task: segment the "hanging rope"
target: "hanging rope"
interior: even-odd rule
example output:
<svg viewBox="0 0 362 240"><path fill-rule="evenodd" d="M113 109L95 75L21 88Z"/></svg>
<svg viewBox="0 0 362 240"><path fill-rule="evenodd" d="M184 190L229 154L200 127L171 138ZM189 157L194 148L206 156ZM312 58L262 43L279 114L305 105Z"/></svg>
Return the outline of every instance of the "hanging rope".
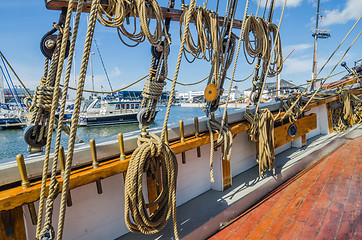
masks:
<svg viewBox="0 0 362 240"><path fill-rule="evenodd" d="M129 230L136 233L151 234L159 232L166 224L171 215L176 213L175 194L176 194L177 162L176 157L172 151L159 137L152 133L149 133L151 138L142 135L138 137L138 146L133 153L128 166L125 182L125 221ZM142 189L143 173L149 173L157 177L161 168L162 189L157 198L152 202L146 204ZM146 210L153 206L157 206L157 210L151 214ZM176 222L174 222L175 237L178 239L177 228Z"/></svg>
<svg viewBox="0 0 362 240"><path fill-rule="evenodd" d="M64 221L66 209L66 204L68 193L69 187L69 183L72 161L78 123L83 91L87 69L91 47L97 16L97 4L99 4L99 0L93 0L92 3L88 23L88 27L85 42L82 60L79 76L78 85L72 118L71 127L71 131L69 137L67 156L66 158L64 175L63 180L63 185L60 203L60 206L58 222L57 237L58 240L62 239L64 225Z"/></svg>
<svg viewBox="0 0 362 240"><path fill-rule="evenodd" d="M209 131L210 139L210 172L210 181L214 183L214 172L213 167L214 151L218 148L222 146L223 147L222 152L222 158L230 162L231 156L232 144L233 140L233 136L229 129L226 125L223 126L219 123L210 119L207 122L207 126ZM218 137L216 141L214 139L214 133L218 133Z"/></svg>
<svg viewBox="0 0 362 240"><path fill-rule="evenodd" d="M347 130L347 128L351 126L353 120L355 119L357 121L354 123L359 123L361 120L361 114L360 110L361 106L361 100L351 93L348 89L343 88L339 90L338 89L336 93L339 97L338 102L342 104L343 107L331 108L332 111L333 129L338 132L342 132ZM352 100L358 101L357 102L355 107L352 106L354 105Z"/></svg>
<svg viewBox="0 0 362 240"><path fill-rule="evenodd" d="M134 47L145 40L146 37L153 46L160 46L164 33L162 29L164 27L162 10L156 0L137 0L133 1L127 0L110 0L106 9L105 10L99 1L97 8L98 21L104 26L117 28L117 32L120 39L124 44L130 47ZM124 25L125 20L128 22L130 14L134 14L134 30L132 33L127 31ZM150 25L151 14L156 19L155 30L151 34ZM122 35L125 36L135 43L134 45L128 44L123 40ZM140 29L137 34L137 31L136 15L140 21ZM169 38L168 35L165 37Z"/></svg>
<svg viewBox="0 0 362 240"><path fill-rule="evenodd" d="M61 44L59 59L54 89L53 101L50 112L49 124L53 126L55 122L55 112L58 105L60 79L62 72L68 40L70 35L70 22L72 14L74 2L75 1L71 0L69 4L63 31L63 38ZM51 236L55 236L54 230L52 224L53 203L59 191L59 184L56 178L57 170L58 154L54 154L51 181L49 187L49 196L46 203L46 211L44 225L43 229L40 234L42 239ZM58 124L55 148L55 152L58 153L60 145L61 133L64 128L63 125L64 112L67 95L67 89L69 82L74 51L77 32L80 16L82 9L83 3L79 3L75 23L75 36L73 36L70 48L70 57L67 68L62 98L60 113L57 125ZM53 129L49 127L48 131L45 158L45 162L49 162L52 135ZM42 225L42 217L39 217L37 227ZM43 203L39 203L39 209L43 210ZM45 190L43 188L40 194L44 194ZM42 176L46 179L48 176ZM44 199L44 196L40 197Z"/></svg>
<svg viewBox="0 0 362 240"><path fill-rule="evenodd" d="M274 119L272 113L267 109L262 109L254 115L246 113L244 115L245 119L246 119L251 123L251 127L248 131L248 133L250 140L256 142L258 146L258 150L257 154L259 157L257 161L259 165L259 175L261 178L265 176L265 172L266 172L268 168L270 172L273 168L273 176L275 173L275 164L274 141Z"/></svg>
<svg viewBox="0 0 362 240"><path fill-rule="evenodd" d="M164 144L167 124L175 89L176 82L180 66L185 42L187 37L184 33L181 43L178 59L167 108L162 131L160 138L151 133L147 136L143 135L138 138L138 146L132 155L127 172L125 183L126 184L125 191L126 196L125 211L125 217L126 223L130 231L151 234L158 232L165 226L172 212L173 218L173 225L175 238L179 239L177 228L176 209L176 189L177 167L177 161L176 157L168 145ZM166 181L168 185L164 185L161 192L153 203L146 204L143 200L142 191L142 178L143 172L152 169L162 168L162 183ZM192 0L189 8L187 11L187 16L184 26L184 32L187 33L191 17L191 12L195 7L196 1ZM157 204L157 209L153 214L149 215L146 209ZM138 184L135 184L136 178Z"/></svg>

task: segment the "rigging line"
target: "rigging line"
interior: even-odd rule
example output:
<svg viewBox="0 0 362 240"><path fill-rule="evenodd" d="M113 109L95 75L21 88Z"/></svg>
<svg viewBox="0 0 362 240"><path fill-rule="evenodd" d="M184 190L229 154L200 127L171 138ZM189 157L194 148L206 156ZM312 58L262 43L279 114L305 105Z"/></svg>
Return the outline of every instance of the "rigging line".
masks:
<svg viewBox="0 0 362 240"><path fill-rule="evenodd" d="M333 56L337 51L339 48L349 35L361 19L362 17L362 15L351 28L344 38L337 47L334 51L321 68L318 72L316 76L314 77L316 78L318 77L320 73L324 68ZM302 93L298 98L285 113L285 116L291 112L292 110L300 100L302 96L306 93L307 89L309 89L313 82L312 80ZM284 119L284 116L283 118Z"/></svg>
<svg viewBox="0 0 362 240"><path fill-rule="evenodd" d="M191 83L185 83L177 82L176 80L176 84L182 85L183 86L187 86L196 85L206 80L206 78L207 80L209 76L206 77L199 81ZM172 79L168 78L166 78L166 80L170 81L174 81Z"/></svg>
<svg viewBox="0 0 362 240"><path fill-rule="evenodd" d="M99 53L100 60L102 64L105 74L107 78L108 83L110 87L111 91L113 91L113 90L108 74L104 64L104 62L101 54L99 49L95 36L94 39L93 38L96 47L97 49L98 55Z"/></svg>
<svg viewBox="0 0 362 240"><path fill-rule="evenodd" d="M239 38L237 49L237 52L235 57L234 64L229 86L228 93L225 106L221 124L220 131L221 132L224 125L226 119L227 109L227 105L229 100L233 82L235 74L237 63L239 56L240 52L240 48L242 40L242 37L244 33L245 29L247 14L248 9L249 5L249 0L247 0L246 3L243 19L242 25L240 33ZM233 17L234 18L235 14ZM231 27L232 29L232 24Z"/></svg>
<svg viewBox="0 0 362 240"><path fill-rule="evenodd" d="M18 80L27 93L29 97L33 97L32 96L24 84L20 79L13 68L12 67L5 57L1 51L0 52L0 56L4 59L6 63L9 67L10 69Z"/></svg>
<svg viewBox="0 0 362 240"><path fill-rule="evenodd" d="M255 16L256 18L258 16L258 12L261 4L261 0L259 0L258 6L257 9Z"/></svg>
<svg viewBox="0 0 362 240"><path fill-rule="evenodd" d="M265 75L264 74L263 84L260 93L261 94L258 100L258 102L256 108L255 113L257 113L259 109L259 107L261 100L265 85L266 79L268 75L268 73L267 71ZM277 30L276 36L278 36L280 28L284 13L287 1L288 0L285 0L284 3L282 12L280 18ZM270 66L273 55L272 53L273 53L276 46L277 40L277 38L275 38L274 41L271 53L269 58L267 70L266 71L271 67ZM254 117L254 122L255 120L255 116L258 114L255 114Z"/></svg>
<svg viewBox="0 0 362 240"><path fill-rule="evenodd" d="M351 48L362 33L362 31L360 31L360 32L348 48L340 59L331 71L328 76L323 82L323 83L321 83L318 89L314 93L308 101L306 105L303 107L301 111L303 112L304 110L308 105L314 97L319 91L324 83L328 78L331 75L338 65L342 60Z"/></svg>
<svg viewBox="0 0 362 240"><path fill-rule="evenodd" d="M0 69L3 75L7 85L8 85L10 91L12 96L13 96L13 100L14 99L17 106L19 107L18 102L17 102L12 90L11 89L11 88L6 77L2 67L0 65Z"/></svg>
<svg viewBox="0 0 362 240"><path fill-rule="evenodd" d="M20 108L22 108L21 105L21 100L20 100L17 92L15 88L12 80L8 70L6 66L3 58L1 56L1 59L7 74L9 79L9 81L11 84L13 88L16 98L14 98L15 102L19 101L17 102L20 104Z"/></svg>
<svg viewBox="0 0 362 240"><path fill-rule="evenodd" d="M130 87L141 81L150 75L148 74L145 76L140 79L139 79L128 85L119 89L111 91L102 91L86 90L82 90L85 92L92 93L109 94L115 93L123 90L128 88L129 87ZM67 87L72 90L77 90L77 88L71 87ZM63 85L59 85L62 86L63 88Z"/></svg>
<svg viewBox="0 0 362 240"><path fill-rule="evenodd" d="M266 0L265 4L262 18L265 19L265 13L267 8L268 0Z"/></svg>

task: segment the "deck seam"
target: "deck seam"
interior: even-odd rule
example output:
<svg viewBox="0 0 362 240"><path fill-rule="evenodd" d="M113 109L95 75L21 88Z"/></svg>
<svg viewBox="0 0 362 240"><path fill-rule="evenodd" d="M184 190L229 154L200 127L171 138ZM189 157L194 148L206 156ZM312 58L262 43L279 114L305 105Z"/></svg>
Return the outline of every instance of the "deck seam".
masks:
<svg viewBox="0 0 362 240"><path fill-rule="evenodd" d="M355 171L357 165L358 160L356 159L357 161L354 161L354 163L351 175L350 177L347 177L345 181L347 182L348 180L348 189L345 197L343 203L343 210L344 208L346 203L348 198L347 199L348 193L349 191L352 183L353 173L354 175ZM322 224L316 237L317 240L319 236L324 225L323 224L325 220L325 219L324 219ZM339 228L340 223L342 218L342 214L340 214L337 227ZM326 218L329 212L330 212L330 208L332 203L332 200L331 203L326 213L325 218ZM337 187L337 191L339 187L341 183L341 182L340 182ZM337 234L338 230L337 228L337 232L336 230L335 235ZM322 236L321 236L322 238L324 237ZM347 158L347 160L346 163L348 160ZM334 235L334 237L333 240L335 237ZM358 158L358 155L357 156ZM345 171L345 168L344 169Z"/></svg>
<svg viewBox="0 0 362 240"><path fill-rule="evenodd" d="M325 164L322 170L320 171L319 172L314 181L313 184L306 194L304 198L302 203L299 206L295 212L293 216L292 218L291 216L289 223L285 226L284 230L279 237L280 240L285 231L288 227L292 221L295 217L303 203L305 199L308 195L315 184L320 175L325 168L332 154L329 154L321 159L320 163L324 162ZM308 170L311 171L312 169ZM313 169L314 167L315 167L314 165Z"/></svg>
<svg viewBox="0 0 362 240"><path fill-rule="evenodd" d="M310 213L301 230L297 238L295 239L299 239L299 237L300 237L312 214L324 190L330 179L332 173L335 168L339 158L341 155L341 151L340 153L339 151L337 160L336 160L332 169L328 176L324 185L320 192L320 193L312 208ZM331 195L334 195L334 191L333 194ZM338 150L337 148L336 150ZM347 144L348 146L348 143Z"/></svg>
<svg viewBox="0 0 362 240"><path fill-rule="evenodd" d="M345 212L345 208L347 203L348 198L349 200L350 188L353 181L353 175L352 175L348 191L346 199L345 204L343 207L342 213L340 219L337 230L335 234L334 240L335 239L336 239L338 235L338 231L339 232L343 217ZM357 164L354 166L356 167L358 163L358 159L360 152L361 154L361 149L360 147L360 151L358 155L357 156ZM358 221L358 219L356 222L357 225ZM359 211L360 213L360 210Z"/></svg>
<svg viewBox="0 0 362 240"><path fill-rule="evenodd" d="M344 163L343 170L339 176L337 185L335 183L334 191L330 199L328 206L326 210L322 221L321 224L318 229L315 239L317 239L318 236L322 227L324 222L333 200L335 194L337 190L340 183L341 183L342 175L345 171L345 168L349 158L350 157L353 146L351 146L351 150L348 155L348 159L347 157Z"/></svg>
<svg viewBox="0 0 362 240"><path fill-rule="evenodd" d="M305 194L307 195L312 187L315 183L321 172L322 171L323 171L330 157L330 155L329 155L320 159L320 161L316 160L318 161L318 164L317 164L308 170L310 176L310 173L311 175L313 169L315 169L318 165L319 164L324 163L324 165L320 171L319 171L315 177L315 178L311 186L307 192ZM298 210L302 204L302 202L297 209L296 209L294 214L290 218L289 222L286 225L284 229L284 231L282 231L279 237L280 239L283 234L285 230L289 225L292 220L295 216L298 211ZM273 225L271 225L267 232L269 232L270 228L275 224L273 222ZM284 209L279 216L284 213L285 209ZM287 207L288 207L291 201L287 204L286 208ZM302 187L305 183L305 180L304 183L303 182ZM294 198L296 196L293 196L293 200ZM265 233L264 237L266 235ZM298 194L297 192L296 194Z"/></svg>

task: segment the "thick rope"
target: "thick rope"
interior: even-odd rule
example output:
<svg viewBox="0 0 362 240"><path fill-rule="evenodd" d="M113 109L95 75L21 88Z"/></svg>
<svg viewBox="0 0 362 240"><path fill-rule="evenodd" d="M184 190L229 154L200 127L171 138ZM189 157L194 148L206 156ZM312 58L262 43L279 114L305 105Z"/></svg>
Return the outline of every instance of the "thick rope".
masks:
<svg viewBox="0 0 362 240"><path fill-rule="evenodd" d="M351 125L353 120L356 124L361 122L361 105L362 101L350 92L348 89L342 88L342 89L337 91L336 93L339 97L338 102L342 104L343 106L344 107L335 108L331 108L332 111L333 129L338 132L342 132L347 130ZM354 108L353 109L353 105L354 105L352 100L356 100L357 102Z"/></svg>
<svg viewBox="0 0 362 240"><path fill-rule="evenodd" d="M158 232L163 229L172 214L175 214L176 210L175 198L176 192L177 166L177 162L176 157L171 149L155 134L149 133L151 137L143 136L138 136L138 147L133 153L128 166L125 182L125 221L129 230L136 233L153 234ZM146 203L144 198L142 189L143 173L150 173L154 176L158 175L158 169L161 169L162 189L157 198L152 202ZM151 214L146 210L149 208L157 205L157 209ZM178 239L177 227L175 230L175 238Z"/></svg>
<svg viewBox="0 0 362 240"><path fill-rule="evenodd" d="M254 115L254 118L251 114L245 113L244 116L245 118L252 123L252 124L248 132L250 139L258 144L258 153L259 157L257 161L259 165L259 176L263 177L268 168L270 172L272 168L275 175L275 164L274 141L274 119L272 113L267 109L262 109Z"/></svg>
<svg viewBox="0 0 362 240"><path fill-rule="evenodd" d="M64 221L66 209L66 203L68 194L69 187L69 183L71 168L75 142L78 123L83 91L87 69L91 47L97 16L97 4L99 4L99 0L93 0L91 6L88 24L88 28L86 36L83 54L81 66L79 75L78 86L75 101L73 115L72 114L71 131L69 137L68 148L65 166L64 176L60 207L58 223L57 238L58 240L62 239L64 225Z"/></svg>
<svg viewBox="0 0 362 240"><path fill-rule="evenodd" d="M150 138L143 136L139 136L138 146L132 155L127 172L125 184L126 203L125 204L125 218L126 224L130 231L151 234L159 232L166 224L172 212L173 218L173 225L175 238L179 239L177 227L176 208L176 190L177 168L177 160L175 155L169 147L164 143L166 128L175 89L176 82L187 35L185 33L182 39L175 72L168 104L164 121L161 139L150 132ZM156 166L155 169L158 169L162 164L162 181L164 185L161 192L153 203L146 204L142 195L142 180L143 172L147 171L152 166ZM191 17L191 12L197 2L193 0L188 10L187 17L184 27L184 32L187 33ZM149 215L145 212L147 208L157 204L157 209L153 214ZM131 213L132 220L129 218Z"/></svg>
<svg viewBox="0 0 362 240"><path fill-rule="evenodd" d="M37 115L36 123L38 123L42 113L43 117L42 116L43 120L38 139L38 142L44 136L46 127L47 126L50 131L48 131L47 141L44 161L43 166L42 180L39 204L38 216L36 232L36 239L39 239L41 231L43 214L46 185L47 177L49 162L50 151L52 136L52 128L53 124L49 125L50 117L54 121L55 116L54 116L55 110L52 116L50 116L48 111L47 111L43 107L39 108L36 108L33 113ZM40 86L48 85L46 86L54 86L55 79L56 75L57 66L60 54L61 49L61 45L63 34L60 32L58 33L56 47L53 53L49 71L45 69L46 81L43 77ZM51 108L52 111L54 104L54 108L56 109L58 102L59 91L53 91L53 98ZM33 98L33 104L36 98L36 93ZM47 62L46 60L45 68L47 68ZM60 88L58 86L56 89Z"/></svg>
<svg viewBox="0 0 362 240"><path fill-rule="evenodd" d="M214 183L214 172L213 167L214 151L221 146L223 146L222 153L222 158L230 162L231 156L232 144L233 140L233 136L229 129L226 125L223 126L219 123L210 119L209 119L207 123L207 126L209 130L210 140L210 165L209 163L210 171L210 181ZM214 133L218 133L218 137L216 141L214 139Z"/></svg>
<svg viewBox="0 0 362 240"><path fill-rule="evenodd" d="M69 129L66 129L63 124L64 114L66 104L68 87L70 79L71 69L77 35L80 17L82 10L83 4L82 0L78 5L77 9L77 13L75 19L73 34L70 46L68 59L65 78L64 82L64 86L58 120L56 121L57 125L57 131L55 147L54 153L58 153L59 152L61 136L62 131L64 130L69 133ZM45 224L42 232L43 234L49 231L54 231L52 226L52 222L53 206L55 198L49 197L47 200L46 207ZM58 154L55 154L53 160L53 165L52 169L51 182L49 187L50 191L54 191L54 188L59 188L58 183L56 179L57 170ZM70 0L69 4L67 16L64 29L66 33L70 30L70 21L74 2ZM62 45L60 61L64 61L63 53L65 53ZM63 62L58 63L59 73L63 67ZM68 38L69 33L64 35L64 39ZM66 48L67 40L63 43ZM59 78L58 83L60 79L60 74L56 77ZM59 190L57 190L56 193L57 195Z"/></svg>

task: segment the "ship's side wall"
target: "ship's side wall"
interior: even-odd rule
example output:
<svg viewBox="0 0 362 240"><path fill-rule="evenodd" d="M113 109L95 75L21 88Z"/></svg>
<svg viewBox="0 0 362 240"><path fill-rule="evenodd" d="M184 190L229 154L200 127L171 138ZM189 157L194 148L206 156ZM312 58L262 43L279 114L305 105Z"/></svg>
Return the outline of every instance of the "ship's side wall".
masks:
<svg viewBox="0 0 362 240"><path fill-rule="evenodd" d="M123 174L119 174L102 180L103 194L97 194L96 183L90 184L71 190L73 206L67 208L63 240L64 239L70 240L75 239L114 239L129 232L125 225L124 218L124 183ZM214 153L214 165L215 183L210 183L210 144L201 146L201 158L197 157L196 148L186 152L186 164L181 164L181 154L177 154L179 169L177 183L177 204L178 206L211 189L221 191L223 186L222 181L222 173L221 154L220 149ZM243 172L256 165L256 151L255 143L249 141L245 131L236 135L233 140L232 156L231 161L231 172L233 177ZM307 138L322 134L328 133L327 110L325 104L311 109L308 113L317 113L317 128L307 134ZM24 206L23 208L25 213L24 217L27 230L28 239L33 239L35 235L35 228L31 223L28 208ZM277 154L292 147L299 147L301 139L297 139L280 147L275 150ZM55 202L54 217L54 224L56 227L59 205L59 196ZM192 121L185 121L185 129L189 129L188 131L193 128ZM183 223L178 223L181 228ZM37 209L38 203L35 204Z"/></svg>

